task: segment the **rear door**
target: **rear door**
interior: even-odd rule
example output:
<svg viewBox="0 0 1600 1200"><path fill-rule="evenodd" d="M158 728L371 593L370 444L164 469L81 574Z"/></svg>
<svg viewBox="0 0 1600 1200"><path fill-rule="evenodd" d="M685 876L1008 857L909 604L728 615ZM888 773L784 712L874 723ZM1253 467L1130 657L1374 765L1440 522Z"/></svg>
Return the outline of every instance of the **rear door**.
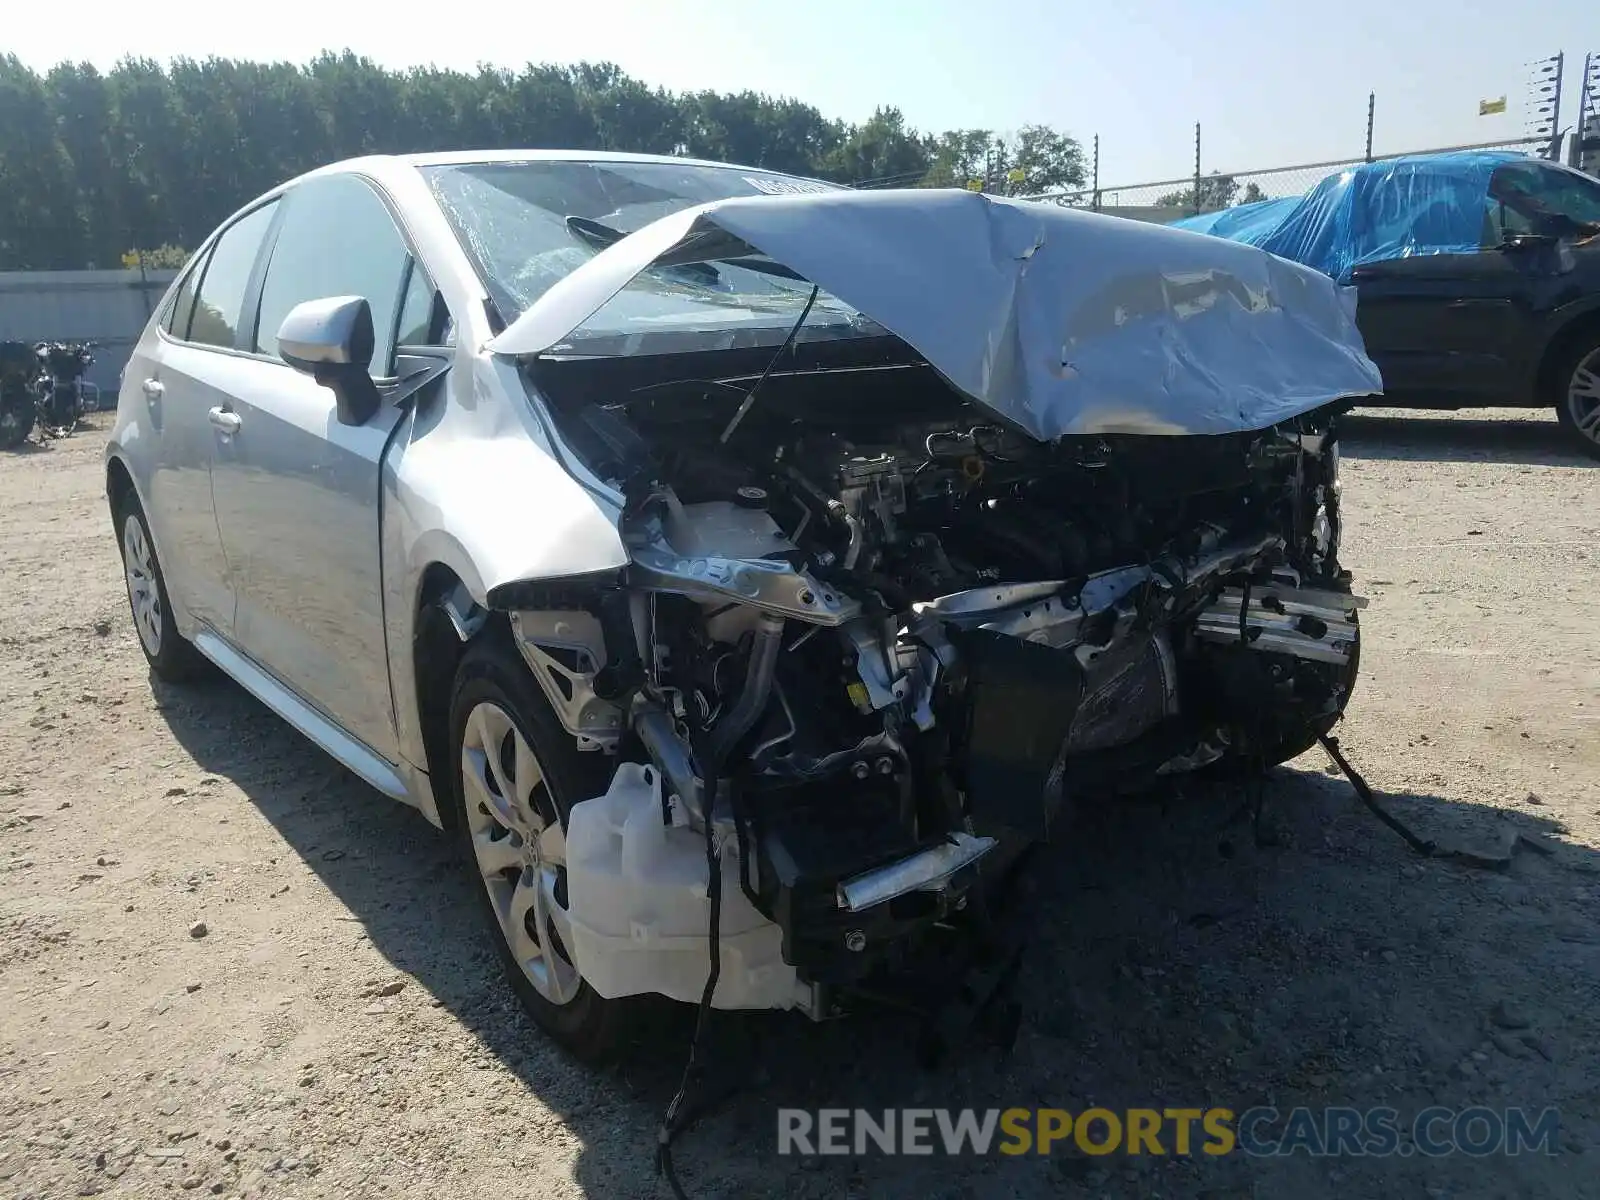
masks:
<svg viewBox="0 0 1600 1200"><path fill-rule="evenodd" d="M155 445L147 452L151 465L143 497L173 602L197 620L227 637L234 621L235 582L223 550L213 502L210 472L216 450L227 443L228 433L214 422L213 413L228 407L248 365L240 330L260 252L275 215L276 201L270 201L239 217L215 238L212 249L194 264L178 289L154 339L143 339L125 368L133 403L143 405L138 428L148 431Z"/></svg>
<svg viewBox="0 0 1600 1200"><path fill-rule="evenodd" d="M373 310L376 346L371 371L381 385L391 377L398 328L403 322L428 328L435 291L412 254L389 207L371 184L352 174L308 179L285 196L285 210L264 273L258 309L250 318L255 355L232 408L238 427L214 468L214 494L222 538L237 579L236 641L239 647L326 716L389 762L398 761L384 629L380 566L379 473L383 450L403 414L388 402L368 424L353 428L337 421L333 392L278 359L276 332L292 307L305 301L335 296L363 295Z"/></svg>
<svg viewBox="0 0 1600 1200"><path fill-rule="evenodd" d="M1358 322L1368 353L1382 373L1386 392L1409 401L1464 405L1506 403L1524 378L1533 300L1545 268L1540 255L1492 247L1473 253L1426 254L1361 265L1351 275L1358 292Z"/></svg>

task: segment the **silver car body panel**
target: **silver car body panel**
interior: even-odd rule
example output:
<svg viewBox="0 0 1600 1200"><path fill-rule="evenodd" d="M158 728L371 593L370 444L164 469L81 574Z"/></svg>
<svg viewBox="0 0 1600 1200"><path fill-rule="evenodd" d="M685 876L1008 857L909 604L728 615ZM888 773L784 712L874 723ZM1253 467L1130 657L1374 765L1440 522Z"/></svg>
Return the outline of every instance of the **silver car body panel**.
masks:
<svg viewBox="0 0 1600 1200"><path fill-rule="evenodd" d="M662 218L614 244L554 285L487 347L503 355L582 354L578 331L634 278L653 264L701 261L758 253L786 266L902 338L968 398L1037 439L1111 433L1194 435L1262 429L1337 400L1380 393L1383 384L1355 325L1355 293L1314 271L1247 246L1098 214L962 191L916 189L742 197L704 204Z"/></svg>

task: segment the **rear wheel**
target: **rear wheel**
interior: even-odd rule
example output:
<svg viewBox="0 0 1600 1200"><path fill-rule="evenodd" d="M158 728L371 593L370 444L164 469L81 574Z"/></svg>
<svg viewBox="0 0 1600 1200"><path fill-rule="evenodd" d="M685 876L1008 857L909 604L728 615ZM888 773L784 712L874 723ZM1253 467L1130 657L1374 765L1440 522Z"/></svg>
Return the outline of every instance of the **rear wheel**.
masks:
<svg viewBox="0 0 1600 1200"><path fill-rule="evenodd" d="M1600 458L1600 341L1591 338L1583 343L1557 374L1559 393L1555 400L1558 419L1572 436L1579 448L1592 457Z"/></svg>
<svg viewBox="0 0 1600 1200"><path fill-rule="evenodd" d="M117 506L115 512L131 614L141 648L153 673L167 682L185 682L204 676L209 664L178 631L161 568L145 518L137 499L128 494Z"/></svg>
<svg viewBox="0 0 1600 1200"><path fill-rule="evenodd" d="M600 996L581 978L568 948L572 940L566 880L565 821L572 804L604 793L611 760L603 754L578 752L572 736L562 729L508 638L491 628L469 648L457 672L450 713L452 775L455 781L456 824L462 852L514 991L535 1022L576 1057L589 1061L608 1059L620 1048L640 1004L633 998L609 999Z"/></svg>

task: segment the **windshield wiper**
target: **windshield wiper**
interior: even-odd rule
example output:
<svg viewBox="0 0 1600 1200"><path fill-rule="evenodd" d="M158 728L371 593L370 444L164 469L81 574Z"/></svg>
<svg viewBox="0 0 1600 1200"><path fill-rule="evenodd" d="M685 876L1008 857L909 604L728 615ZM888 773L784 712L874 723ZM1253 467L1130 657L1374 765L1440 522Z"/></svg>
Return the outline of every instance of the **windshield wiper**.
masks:
<svg viewBox="0 0 1600 1200"><path fill-rule="evenodd" d="M597 251L601 251L624 239L629 234L593 219L569 214L565 219L566 228L581 241ZM650 269L680 274L704 286L715 286L722 279L716 268L708 263L691 263L668 267L659 265Z"/></svg>
<svg viewBox="0 0 1600 1200"><path fill-rule="evenodd" d="M568 215L565 219L566 228L581 240L595 249L602 250L628 236L622 231L598 221L575 215Z"/></svg>
<svg viewBox="0 0 1600 1200"><path fill-rule="evenodd" d="M764 257L750 256L732 256L698 263L676 264L671 269L689 271L709 275L711 283L721 278L711 262L722 262L755 272L805 283L810 281L791 269ZM572 234L596 250L604 250L629 235L625 232L593 219L570 214L565 219L566 226Z"/></svg>

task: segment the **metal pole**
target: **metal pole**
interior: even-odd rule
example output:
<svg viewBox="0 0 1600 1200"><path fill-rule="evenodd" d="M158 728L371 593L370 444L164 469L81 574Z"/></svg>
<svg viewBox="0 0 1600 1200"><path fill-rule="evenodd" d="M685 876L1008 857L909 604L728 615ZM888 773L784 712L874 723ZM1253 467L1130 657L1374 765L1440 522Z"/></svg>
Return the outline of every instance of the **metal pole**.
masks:
<svg viewBox="0 0 1600 1200"><path fill-rule="evenodd" d="M1556 55L1555 87L1551 117L1551 143L1546 155L1547 158L1554 159L1558 157L1561 136L1560 113L1564 65L1564 50Z"/></svg>
<svg viewBox="0 0 1600 1200"><path fill-rule="evenodd" d="M151 315L151 308L145 260L145 251L139 246L136 250L140 280L139 288L142 307L144 311L145 320L148 321Z"/></svg>
<svg viewBox="0 0 1600 1200"><path fill-rule="evenodd" d="M1591 163L1590 150L1600 148L1593 143L1600 142L1600 113L1596 104L1596 91L1600 89L1600 56L1591 53L1586 55L1579 104L1579 116L1576 128L1576 134L1569 148L1568 165L1576 169L1584 169Z"/></svg>
<svg viewBox="0 0 1600 1200"><path fill-rule="evenodd" d="M1587 132L1588 92L1593 54L1586 54L1578 101L1579 105L1574 137L1569 141L1566 156L1566 164L1575 169L1579 168L1579 158Z"/></svg>
<svg viewBox="0 0 1600 1200"><path fill-rule="evenodd" d="M1195 122L1195 153L1193 203L1194 215L1199 215L1201 211L1201 123Z"/></svg>
<svg viewBox="0 0 1600 1200"><path fill-rule="evenodd" d="M1094 211L1099 212L1101 205L1101 198L1099 188L1100 140L1097 133L1093 139L1092 175L1091 180L1091 206Z"/></svg>
<svg viewBox="0 0 1600 1200"><path fill-rule="evenodd" d="M1365 162L1373 162L1373 147L1375 104L1375 92L1369 92L1369 99L1367 109L1366 136L1365 149Z"/></svg>

